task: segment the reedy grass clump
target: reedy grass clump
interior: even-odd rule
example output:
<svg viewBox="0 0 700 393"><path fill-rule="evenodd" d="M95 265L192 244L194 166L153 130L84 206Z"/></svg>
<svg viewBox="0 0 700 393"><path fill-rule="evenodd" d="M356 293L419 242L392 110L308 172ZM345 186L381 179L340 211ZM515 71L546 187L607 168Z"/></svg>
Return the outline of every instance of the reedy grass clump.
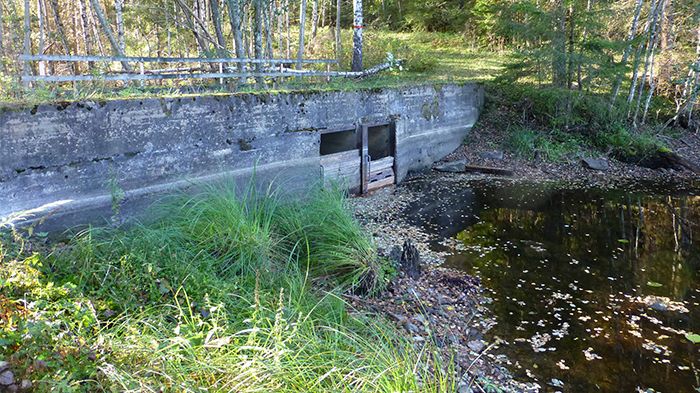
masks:
<svg viewBox="0 0 700 393"><path fill-rule="evenodd" d="M80 233L67 246L47 256L7 252L9 241L0 250L0 309L9 322L0 325L0 358L10 361L19 378L30 378L38 391L200 391L273 392L360 391L446 391L455 389L450 361L441 359L434 347L417 348L382 319L348 309L340 294L351 283L362 283L370 270L384 263L377 258L371 239L365 236L337 191L314 190L304 201L283 202L270 193L258 197L251 188L241 194L216 187L193 196L175 196L160 206L158 220L124 229L92 228ZM322 288L310 283L323 276Z"/></svg>

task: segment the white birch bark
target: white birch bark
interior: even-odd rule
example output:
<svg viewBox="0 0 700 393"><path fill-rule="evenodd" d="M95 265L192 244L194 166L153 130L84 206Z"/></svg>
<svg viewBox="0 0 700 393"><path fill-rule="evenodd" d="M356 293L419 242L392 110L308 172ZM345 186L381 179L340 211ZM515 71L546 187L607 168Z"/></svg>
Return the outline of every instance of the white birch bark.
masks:
<svg viewBox="0 0 700 393"><path fill-rule="evenodd" d="M124 0L115 0L114 2L116 18L117 36L118 44L121 52L125 54L126 53L125 34L124 28L123 9Z"/></svg>
<svg viewBox="0 0 700 393"><path fill-rule="evenodd" d="M363 21L363 7L362 0L353 0L353 16L354 14L353 23L353 46L352 71L358 72L363 70L363 29L364 28Z"/></svg>
<svg viewBox="0 0 700 393"><path fill-rule="evenodd" d="M627 36L627 40L628 44L625 48L620 64L620 65L623 70L626 68L627 63L632 47L632 41L636 36L638 27L638 23L641 12L643 6L644 0L637 0L631 26ZM617 78L613 89L611 102L611 106L615 104L620 89L624 72L617 76Z"/></svg>
<svg viewBox="0 0 700 393"><path fill-rule="evenodd" d="M304 49L305 27L306 18L307 0L301 0L300 9L300 14L299 37L299 44L297 56L297 70L302 70L303 64L302 62L304 53Z"/></svg>

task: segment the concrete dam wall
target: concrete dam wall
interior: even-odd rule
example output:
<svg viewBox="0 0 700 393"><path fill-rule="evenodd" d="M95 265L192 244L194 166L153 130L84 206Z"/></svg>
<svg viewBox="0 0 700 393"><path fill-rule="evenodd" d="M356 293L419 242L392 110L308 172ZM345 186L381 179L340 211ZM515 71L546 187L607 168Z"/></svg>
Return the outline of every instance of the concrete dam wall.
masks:
<svg viewBox="0 0 700 393"><path fill-rule="evenodd" d="M319 181L333 179L356 191L367 191L375 187L401 181L409 171L427 167L457 148L476 121L483 102L483 88L477 84L425 86L362 91L261 94L238 94L218 96L46 104L30 108L0 108L0 222L36 220L49 215L51 220L70 225L92 221L100 217L109 217L116 188L124 195L124 212L135 212L164 193L203 182L229 178L247 182L254 173L257 182L273 182L285 191L294 192Z"/></svg>

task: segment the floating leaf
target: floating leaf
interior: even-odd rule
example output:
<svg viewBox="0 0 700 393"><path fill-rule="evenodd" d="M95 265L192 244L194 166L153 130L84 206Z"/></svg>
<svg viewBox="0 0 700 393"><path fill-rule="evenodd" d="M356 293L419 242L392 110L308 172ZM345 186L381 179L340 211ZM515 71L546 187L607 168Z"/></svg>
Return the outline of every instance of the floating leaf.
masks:
<svg viewBox="0 0 700 393"><path fill-rule="evenodd" d="M690 341L695 344L699 344L700 342L700 334L688 333L686 333L685 337Z"/></svg>
<svg viewBox="0 0 700 393"><path fill-rule="evenodd" d="M656 282L652 281L648 281L646 285L652 287L656 288L664 286L663 285L663 284Z"/></svg>
<svg viewBox="0 0 700 393"><path fill-rule="evenodd" d="M618 243L624 244L628 244L629 242L629 240L625 239L618 239L618 241L617 239Z"/></svg>

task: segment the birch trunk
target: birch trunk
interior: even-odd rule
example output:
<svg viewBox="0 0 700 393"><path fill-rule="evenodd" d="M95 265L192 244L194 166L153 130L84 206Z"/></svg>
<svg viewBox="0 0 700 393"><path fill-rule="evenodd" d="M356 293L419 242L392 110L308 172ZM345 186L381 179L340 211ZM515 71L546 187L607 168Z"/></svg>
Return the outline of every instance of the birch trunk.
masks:
<svg viewBox="0 0 700 393"><path fill-rule="evenodd" d="M341 25L341 0L336 0L336 13L335 44L336 58L339 62L341 60L342 52L342 48Z"/></svg>
<svg viewBox="0 0 700 393"><path fill-rule="evenodd" d="M312 9L312 25L311 38L310 43L313 43L317 35L318 26L319 18L318 0L313 0Z"/></svg>
<svg viewBox="0 0 700 393"><path fill-rule="evenodd" d="M117 36L119 47L121 52L125 54L126 52L124 25L123 14L123 6L124 0L115 0L114 2L116 18Z"/></svg>
<svg viewBox="0 0 700 393"><path fill-rule="evenodd" d="M297 69L302 71L303 63L302 63L304 52L304 45L305 25L307 1L305 0L301 0L300 11L299 41L299 44L297 56Z"/></svg>
<svg viewBox="0 0 700 393"><path fill-rule="evenodd" d="M261 0L261 6L263 6L264 21L265 35L265 57L272 59L273 57L273 50L272 45L273 41L273 37L271 25L272 11L272 0L268 6L265 6L264 1L266 0Z"/></svg>
<svg viewBox="0 0 700 393"><path fill-rule="evenodd" d="M62 20L61 20L59 11L58 0L50 0L54 22L65 55L70 55L71 51L69 43ZM70 64L71 71L75 74L75 62Z"/></svg>
<svg viewBox="0 0 700 393"><path fill-rule="evenodd" d="M644 1L645 0L637 0L631 26L627 38L628 45L625 48L620 64L621 68L625 71L627 63L631 50L633 41L636 36L638 27L638 23ZM615 102L619 93L624 73L624 71L619 74L614 85L611 102L611 108Z"/></svg>
<svg viewBox="0 0 700 393"><path fill-rule="evenodd" d="M280 0L279 3L276 3L276 12L275 12L277 27L277 31L278 49L279 53L282 53L284 45L283 42L283 18L282 1Z"/></svg>
<svg viewBox="0 0 700 393"><path fill-rule="evenodd" d="M5 54L3 42L4 42L4 37L3 16L4 18L3 9L3 5L4 4L0 3L0 72L4 72L5 71L4 60Z"/></svg>
<svg viewBox="0 0 700 393"><path fill-rule="evenodd" d="M85 50L87 55L92 55L92 43L89 37L89 24L86 3L85 5L85 0L78 0L78 7L80 14L81 33L84 44ZM93 68L94 64L93 62L88 62L88 66L90 69Z"/></svg>
<svg viewBox="0 0 700 393"><path fill-rule="evenodd" d="M254 35L253 39L254 43L254 54L256 59L263 59L263 39L262 35L263 25L263 15L264 11L263 8L262 0L253 0L254 22ZM256 63L255 67L258 72L261 70L261 63Z"/></svg>
<svg viewBox="0 0 700 393"><path fill-rule="evenodd" d="M648 112L650 102L655 90L657 78L654 77L655 57L654 47L653 46L650 62L650 66L649 83L650 85L644 108L644 110L641 121L644 125ZM658 23L656 34L655 43L655 47L660 47L664 42L659 43L659 40L665 38L660 35L663 31L663 26L664 16L666 8L667 3L662 0L662 6L660 12L660 14L657 19Z"/></svg>
<svg viewBox="0 0 700 393"><path fill-rule="evenodd" d="M644 64L643 73L641 77L641 84L637 98L637 102L633 119L633 124L636 124L645 86L644 84L648 76L650 76L652 80L654 76L649 74L650 64L653 68L653 61L655 54L655 49L657 45L658 19L659 11L663 8L664 0L659 0L652 14L652 21L649 30L649 36L646 55ZM651 86L651 79L649 83Z"/></svg>
<svg viewBox="0 0 700 393"><path fill-rule="evenodd" d="M362 0L353 0L353 13L354 17L353 22L353 46L352 71L357 72L362 71L363 67L363 16Z"/></svg>
<svg viewBox="0 0 700 393"><path fill-rule="evenodd" d="M31 41L30 18L31 18L30 11L30 0L24 0L24 40L23 44L24 48L24 55L31 55ZM30 75L30 67L27 61L22 62L23 75L28 76ZM30 86L29 82L24 82L25 88Z"/></svg>
<svg viewBox="0 0 700 393"><path fill-rule="evenodd" d="M44 6L42 3L42 0L37 0L37 18L39 31L38 52L39 55L44 55L45 49L45 24L44 17L45 13ZM38 61L38 72L40 76L46 75L46 63L43 61Z"/></svg>
<svg viewBox="0 0 700 393"><path fill-rule="evenodd" d="M244 55L242 35L241 30L240 5L239 0L227 0L227 4L229 9L229 19L234 42L234 49L237 58L241 59L245 57ZM238 67L239 73L243 73L244 67L243 63L238 63ZM245 78L241 76L241 83L245 83Z"/></svg>
<svg viewBox="0 0 700 393"><path fill-rule="evenodd" d="M286 57L287 59L291 59L291 43L290 20L290 5L289 0L284 0L286 5L285 8L285 17L286 39Z"/></svg>
<svg viewBox="0 0 700 393"><path fill-rule="evenodd" d="M210 0L211 5L209 6L211 13L212 23L214 27L217 44L217 52L219 57L226 57L226 44L223 32L221 18L221 14L219 6L219 0Z"/></svg>
<svg viewBox="0 0 700 393"><path fill-rule="evenodd" d="M98 19L101 25L103 30L109 41L113 51L117 56L121 57L125 56L115 37L111 27L98 0L90 0L93 8ZM127 62L122 62L122 67L127 71L131 71L131 68Z"/></svg>
<svg viewBox="0 0 700 393"><path fill-rule="evenodd" d="M629 94L627 99L628 111L628 117L631 116L631 106L636 96L636 90L639 80L639 68L641 57L648 49L648 41L639 44L635 52L632 81ZM647 18L647 22L643 34L647 34L651 27L653 15L659 1L652 0Z"/></svg>

